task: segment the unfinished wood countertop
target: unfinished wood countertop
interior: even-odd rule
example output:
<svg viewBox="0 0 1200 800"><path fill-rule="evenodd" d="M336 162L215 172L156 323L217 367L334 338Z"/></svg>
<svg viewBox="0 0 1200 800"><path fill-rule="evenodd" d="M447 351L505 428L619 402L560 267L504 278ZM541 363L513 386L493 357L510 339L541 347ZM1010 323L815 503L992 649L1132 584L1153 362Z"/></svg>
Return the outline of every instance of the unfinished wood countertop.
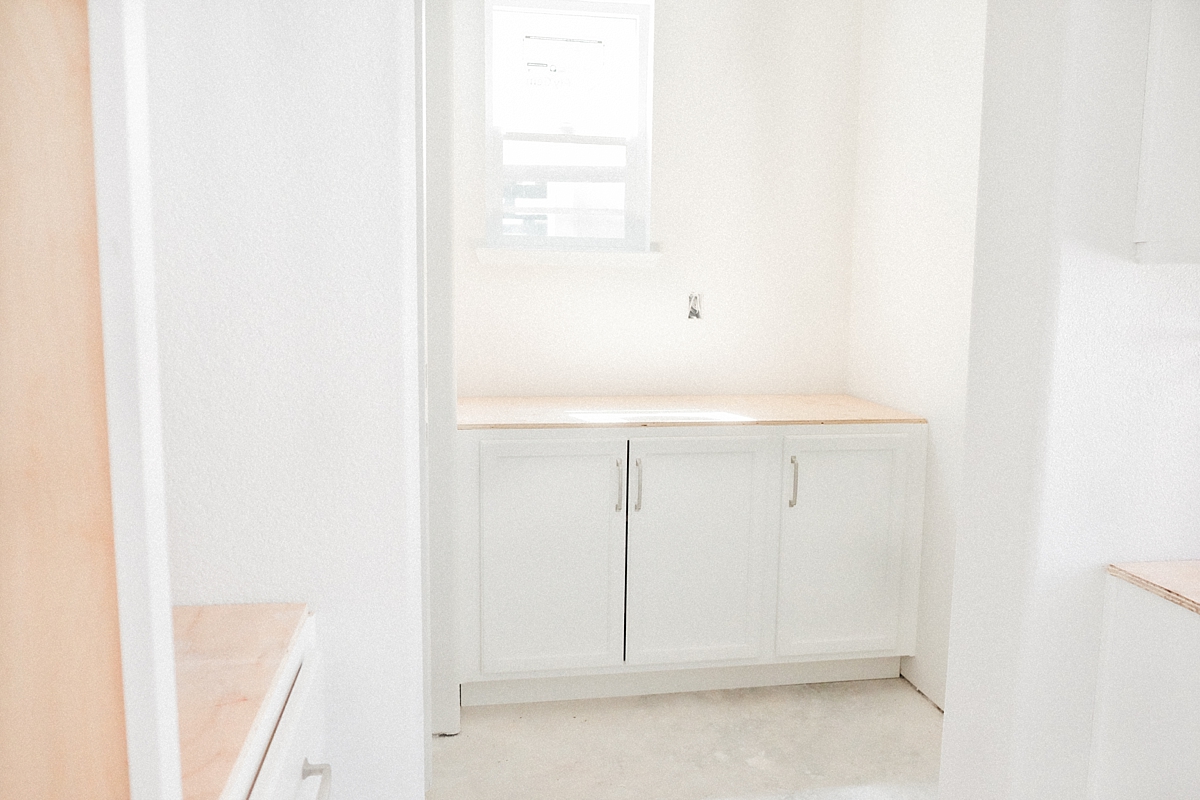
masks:
<svg viewBox="0 0 1200 800"><path fill-rule="evenodd" d="M1166 561L1113 564L1108 567L1109 573L1130 583L1166 599L1200 615L1200 561Z"/></svg>
<svg viewBox="0 0 1200 800"><path fill-rule="evenodd" d="M183 788L184 800L212 800L247 797L302 660L308 608L303 604L256 604L246 605L180 606L174 608L174 632Z"/></svg>
<svg viewBox="0 0 1200 800"><path fill-rule="evenodd" d="M847 395L753 395L749 396L617 396L595 397L490 397L458 398L458 426L459 430L519 428L648 427L723 425L791 425L893 423L925 423L921 417Z"/></svg>

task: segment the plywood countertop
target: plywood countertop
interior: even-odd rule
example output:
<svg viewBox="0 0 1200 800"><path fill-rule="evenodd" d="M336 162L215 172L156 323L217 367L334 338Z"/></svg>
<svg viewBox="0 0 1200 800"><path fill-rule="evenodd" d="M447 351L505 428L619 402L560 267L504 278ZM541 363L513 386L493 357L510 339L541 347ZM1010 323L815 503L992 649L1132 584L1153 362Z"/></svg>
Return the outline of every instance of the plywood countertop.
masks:
<svg viewBox="0 0 1200 800"><path fill-rule="evenodd" d="M493 397L459 398L458 403L458 429L637 427L725 425L785 425L895 423L925 423L919 416L846 395L752 395L748 396L619 396L597 397Z"/></svg>
<svg viewBox="0 0 1200 800"><path fill-rule="evenodd" d="M258 604L252 605L179 606L174 609L174 634L184 800L212 800L232 796L247 796L300 664L307 610L305 604Z"/></svg>
<svg viewBox="0 0 1200 800"><path fill-rule="evenodd" d="M1168 561L1113 564L1108 567L1109 573L1139 587L1162 597L1200 615L1200 561Z"/></svg>

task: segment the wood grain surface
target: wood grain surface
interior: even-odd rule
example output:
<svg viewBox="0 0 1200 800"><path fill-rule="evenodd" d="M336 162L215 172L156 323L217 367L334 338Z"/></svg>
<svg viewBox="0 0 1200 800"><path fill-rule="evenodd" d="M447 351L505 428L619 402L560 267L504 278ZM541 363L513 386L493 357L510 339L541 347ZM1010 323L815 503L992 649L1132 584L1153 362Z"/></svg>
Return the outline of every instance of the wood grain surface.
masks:
<svg viewBox="0 0 1200 800"><path fill-rule="evenodd" d="M90 90L87 3L83 0L5 0L0 3L0 798L27 800L122 800L129 796L107 439Z"/></svg>
<svg viewBox="0 0 1200 800"><path fill-rule="evenodd" d="M727 425L861 424L866 423L925 423L919 416L846 395L752 395L748 396L619 396L597 397L494 397L460 398L458 402L458 429L597 427L640 427Z"/></svg>
<svg viewBox="0 0 1200 800"><path fill-rule="evenodd" d="M221 797L255 725L274 727L280 709L264 709L264 703L281 681L289 683L294 676L283 675L307 614L305 604L257 604L243 605L181 606L173 609L183 786L184 800L216 800Z"/></svg>
<svg viewBox="0 0 1200 800"><path fill-rule="evenodd" d="M1126 581L1196 613L1200 614L1200 561L1166 561L1164 562L1142 562L1115 564L1108 566L1109 573Z"/></svg>

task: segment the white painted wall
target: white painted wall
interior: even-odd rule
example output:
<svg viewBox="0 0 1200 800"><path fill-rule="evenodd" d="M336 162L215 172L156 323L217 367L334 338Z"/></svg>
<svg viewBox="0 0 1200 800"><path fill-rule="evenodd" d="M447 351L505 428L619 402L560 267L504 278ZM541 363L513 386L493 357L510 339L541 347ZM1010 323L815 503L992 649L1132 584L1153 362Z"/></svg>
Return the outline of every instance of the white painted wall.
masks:
<svg viewBox="0 0 1200 800"><path fill-rule="evenodd" d="M656 0L656 29L652 240L661 244L662 256L656 267L524 268L482 266L473 251L484 235L482 2L455 0L455 66L456 352L459 393L464 396L494 395L794 393L837 391L845 389L845 338L854 189L860 25L859 4L833 0ZM687 321L688 292L704 294L704 319Z"/></svg>
<svg viewBox="0 0 1200 800"><path fill-rule="evenodd" d="M1200 366L1200 274L1195 266L1139 266L1132 261L1150 2L1110 3L1100 0L990 0L988 14L977 249L970 356L963 515L956 556L941 794L945 800L1003 798L1082 798L1086 787L1103 599L1103 566L1110 561L1200 558Z"/></svg>
<svg viewBox="0 0 1200 800"><path fill-rule="evenodd" d="M867 0L864 4L853 269L848 332L847 388L851 394L920 413L929 420L929 446L917 656L904 662L903 673L939 706L943 706L957 514L960 501L975 230L986 0Z"/></svg>
<svg viewBox="0 0 1200 800"><path fill-rule="evenodd" d="M175 602L183 603L302 600L313 606L327 667L328 748L338 797L423 797L425 758L417 419L418 317L415 31L413 3L370 0L349 6L306 0L292 3L191 1L153 4L149 17L150 92L168 517Z"/></svg>

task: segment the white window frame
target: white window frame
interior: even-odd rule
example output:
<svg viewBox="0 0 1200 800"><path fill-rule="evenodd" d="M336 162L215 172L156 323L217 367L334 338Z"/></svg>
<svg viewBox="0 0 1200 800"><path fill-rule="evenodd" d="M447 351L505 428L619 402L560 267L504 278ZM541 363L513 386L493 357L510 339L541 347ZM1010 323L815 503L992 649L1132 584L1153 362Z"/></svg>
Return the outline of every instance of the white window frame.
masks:
<svg viewBox="0 0 1200 800"><path fill-rule="evenodd" d="M653 0L485 0L486 208L488 246L494 248L543 251L650 252L650 198L653 80ZM595 13L637 17L639 24L639 65L638 134L631 139L561 134L503 134L493 123L493 8ZM607 180L625 183L625 237L620 239L538 236L503 236L505 181L513 177L526 180L589 181ZM586 144L618 144L626 146L626 165L622 167L591 167L503 166L504 140L556 142Z"/></svg>

